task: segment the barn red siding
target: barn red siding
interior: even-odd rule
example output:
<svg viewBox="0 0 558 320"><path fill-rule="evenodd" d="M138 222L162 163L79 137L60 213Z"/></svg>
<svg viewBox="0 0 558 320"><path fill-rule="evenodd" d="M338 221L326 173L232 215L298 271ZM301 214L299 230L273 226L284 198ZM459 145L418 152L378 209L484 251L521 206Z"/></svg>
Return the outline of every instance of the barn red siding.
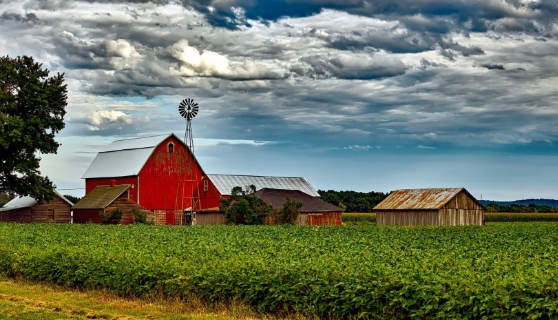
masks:
<svg viewBox="0 0 558 320"><path fill-rule="evenodd" d="M200 196L202 198L201 204L203 209L219 207L219 199L221 198L221 194L209 178L206 175L199 184ZM204 181L208 181L208 191L204 191ZM224 196L227 197L229 196Z"/></svg>
<svg viewBox="0 0 558 320"><path fill-rule="evenodd" d="M192 190L190 181L193 177L197 177L197 182L194 182L194 188L198 186L203 175L201 170L192 158L184 145L174 137L169 137L155 149L153 153L144 166L139 175L139 204L149 210L167 210L184 209L190 207L190 197ZM169 142L174 142L174 153L167 153L167 146ZM193 172L189 172L188 162L193 162ZM184 196L186 197L182 203L180 197Z"/></svg>
<svg viewBox="0 0 558 320"><path fill-rule="evenodd" d="M86 222L98 223L98 224L102 223L102 220L99 213L101 209L74 209L73 212L73 222L76 223L88 223Z"/></svg>
<svg viewBox="0 0 558 320"><path fill-rule="evenodd" d="M130 184L131 186L129 190L129 199L135 202L138 202L137 196L138 194L137 189L138 191L138 181L137 176L130 176L126 177L102 178L92 178L86 179L86 195L97 186L102 185L111 185L111 180L115 180L115 185Z"/></svg>

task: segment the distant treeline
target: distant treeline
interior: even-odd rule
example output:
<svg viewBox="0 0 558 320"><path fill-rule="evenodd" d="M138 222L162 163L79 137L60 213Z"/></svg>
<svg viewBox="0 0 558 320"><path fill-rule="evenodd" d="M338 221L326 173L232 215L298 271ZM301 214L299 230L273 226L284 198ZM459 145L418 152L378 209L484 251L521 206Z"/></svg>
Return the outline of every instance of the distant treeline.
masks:
<svg viewBox="0 0 558 320"><path fill-rule="evenodd" d="M389 193L375 192L370 192L366 193L353 191L338 191L330 190L326 191L322 190L317 190L322 200L345 209L345 212L373 212L372 209L384 199L386 198Z"/></svg>
<svg viewBox="0 0 558 320"><path fill-rule="evenodd" d="M496 204L500 206L510 206L513 204L528 206L531 204L534 204L540 206L548 206L556 208L558 208L558 200L552 199L522 199L524 200L506 201L481 200L479 201L485 206L492 203Z"/></svg>
<svg viewBox="0 0 558 320"><path fill-rule="evenodd" d="M519 204L503 205L499 205L495 203L490 203L485 205L487 212L491 212L514 213L558 213L558 208L547 205L538 205L534 203L531 203L527 205Z"/></svg>

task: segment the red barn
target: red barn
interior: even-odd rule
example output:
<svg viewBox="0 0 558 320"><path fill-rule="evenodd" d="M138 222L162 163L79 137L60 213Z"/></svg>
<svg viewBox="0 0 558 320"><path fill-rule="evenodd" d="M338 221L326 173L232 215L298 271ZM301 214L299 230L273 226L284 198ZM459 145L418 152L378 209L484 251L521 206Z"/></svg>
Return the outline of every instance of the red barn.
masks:
<svg viewBox="0 0 558 320"><path fill-rule="evenodd" d="M127 196L129 200L154 213L157 224L183 224L182 212L192 206L191 199L192 191L200 196L194 202L194 210L218 207L220 197L228 197L232 188L236 186L244 187L254 184L258 190L262 188L272 188L294 190L299 190L313 197L319 197L319 195L306 179L299 177L275 177L236 175L207 175L195 157L181 139L174 134L119 140L113 142L100 151L92 163L82 177L86 182L86 196L97 186L129 185Z"/></svg>
<svg viewBox="0 0 558 320"><path fill-rule="evenodd" d="M95 187L103 185L130 185L129 196L130 200L155 213L158 223L163 217L167 224L175 224L176 219L175 215L191 207L192 188L197 189L205 174L198 162L183 141L174 134L141 138L118 140L105 147L96 157L85 173L82 178L86 180L86 194L90 193ZM196 208L200 208L200 204L195 202Z"/></svg>

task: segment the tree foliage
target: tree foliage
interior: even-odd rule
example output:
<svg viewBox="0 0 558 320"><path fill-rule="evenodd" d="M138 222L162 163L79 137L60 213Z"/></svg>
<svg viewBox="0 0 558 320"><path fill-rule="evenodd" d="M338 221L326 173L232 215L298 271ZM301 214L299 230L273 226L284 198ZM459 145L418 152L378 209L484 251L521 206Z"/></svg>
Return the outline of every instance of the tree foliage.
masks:
<svg viewBox="0 0 558 320"><path fill-rule="evenodd" d="M272 205L267 203L255 195L256 189L255 185L252 185L244 190L239 186L232 188L230 197L225 199L224 198L220 199L220 204L219 209L225 213L225 221L227 224L240 225L263 225L267 216L269 216L273 209Z"/></svg>
<svg viewBox="0 0 558 320"><path fill-rule="evenodd" d="M539 205L532 203L528 205L518 204L505 205L501 205L494 203L490 203L485 206L488 212L492 212L497 213L495 212L510 213L558 213L558 208L552 207L548 205Z"/></svg>
<svg viewBox="0 0 558 320"><path fill-rule="evenodd" d="M0 192L11 191L23 196L28 195L36 198L39 202L52 199L54 195L52 182L46 177L41 176L39 169L40 158L37 153L47 154L56 153L60 144L54 140L56 134L65 127L63 120L67 103L67 88L64 82L64 75L59 73L49 78L49 69L42 69L42 64L34 62L32 57L23 56L14 59L6 56L0 58Z"/></svg>
<svg viewBox="0 0 558 320"><path fill-rule="evenodd" d="M273 218L275 224L290 224L295 225L297 220L300 213L299 209L302 207L302 202L291 199L287 197L282 209L278 210L274 210L272 214Z"/></svg>
<svg viewBox="0 0 558 320"><path fill-rule="evenodd" d="M81 199L80 197L76 197L71 195L63 195L65 198L74 204L76 204Z"/></svg>
<svg viewBox="0 0 558 320"><path fill-rule="evenodd" d="M338 191L330 190L326 191L322 190L318 190L321 200L343 208L344 205L347 212L373 212L373 208L387 197L390 194L379 192L370 192L366 193L353 191Z"/></svg>

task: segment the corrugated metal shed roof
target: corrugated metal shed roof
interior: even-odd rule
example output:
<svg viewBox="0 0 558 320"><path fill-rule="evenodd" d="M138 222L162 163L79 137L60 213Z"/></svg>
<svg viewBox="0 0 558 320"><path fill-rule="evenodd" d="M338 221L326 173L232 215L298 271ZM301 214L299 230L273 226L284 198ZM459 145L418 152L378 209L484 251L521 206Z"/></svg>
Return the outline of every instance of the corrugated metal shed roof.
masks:
<svg viewBox="0 0 558 320"><path fill-rule="evenodd" d="M36 202L37 201L33 198L29 196L26 196L22 197L17 197L11 200L7 203L1 208L0 207L0 212L4 211L8 211L18 209L25 208L33 206Z"/></svg>
<svg viewBox="0 0 558 320"><path fill-rule="evenodd" d="M117 185L113 186L103 185L97 186L77 202L72 208L72 210L79 209L103 209L105 208L129 188L131 186L128 184L121 185Z"/></svg>
<svg viewBox="0 0 558 320"><path fill-rule="evenodd" d="M221 194L222 195L230 195L231 191L234 187L239 186L243 188L247 186L254 185L257 190L264 188L292 190L299 190L313 197L319 197L319 195L306 179L302 177L283 177L261 176L237 175L209 174L208 177L213 183Z"/></svg>
<svg viewBox="0 0 558 320"><path fill-rule="evenodd" d="M277 210L282 209L287 197L291 200L300 201L304 205L298 210L302 213L307 212L342 212L343 210L336 206L319 199L311 196L299 190L289 190L265 188L256 192L256 196L261 197L264 201L273 205L273 209Z"/></svg>
<svg viewBox="0 0 558 320"><path fill-rule="evenodd" d="M402 189L394 191L390 195L374 208L374 210L429 210L434 209L436 210L441 208L460 192L465 188L431 188L429 189Z"/></svg>
<svg viewBox="0 0 558 320"><path fill-rule="evenodd" d="M17 197L13 199L7 203L1 208L0 207L0 212L4 211L8 211L18 209L31 207L38 202L33 198L29 196L25 196L23 197ZM71 206L73 206L73 203L71 202L62 195L55 190L54 189L55 194Z"/></svg>
<svg viewBox="0 0 558 320"><path fill-rule="evenodd" d="M97 155L82 177L82 179L93 178L102 178L119 177L134 176L138 175L145 164L157 146L168 138L173 136L187 148L187 147L179 137L172 133L167 135L160 135L142 138L136 138L120 140L116 140L104 148ZM203 169L197 160L193 157L203 173Z"/></svg>

